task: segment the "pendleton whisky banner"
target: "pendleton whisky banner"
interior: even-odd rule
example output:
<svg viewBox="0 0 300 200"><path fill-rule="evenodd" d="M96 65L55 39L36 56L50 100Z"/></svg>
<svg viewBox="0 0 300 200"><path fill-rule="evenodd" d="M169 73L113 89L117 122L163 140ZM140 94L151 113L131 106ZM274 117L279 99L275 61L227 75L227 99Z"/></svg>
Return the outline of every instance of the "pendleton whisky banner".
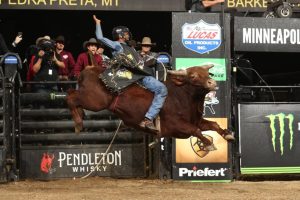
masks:
<svg viewBox="0 0 300 200"><path fill-rule="evenodd" d="M234 17L234 51L249 51L274 52L300 52L300 19L296 18L261 18L239 17Z"/></svg>
<svg viewBox="0 0 300 200"><path fill-rule="evenodd" d="M271 103L265 104L262 103L258 104L239 104L239 136L240 140L241 168L241 174L266 174L289 173L300 173L300 161L299 157L300 149L300 108L299 104L275 104Z"/></svg>
<svg viewBox="0 0 300 200"><path fill-rule="evenodd" d="M178 0L117 0L0 0L0 9L35 9L58 10L110 10L133 11L185 11L184 1Z"/></svg>

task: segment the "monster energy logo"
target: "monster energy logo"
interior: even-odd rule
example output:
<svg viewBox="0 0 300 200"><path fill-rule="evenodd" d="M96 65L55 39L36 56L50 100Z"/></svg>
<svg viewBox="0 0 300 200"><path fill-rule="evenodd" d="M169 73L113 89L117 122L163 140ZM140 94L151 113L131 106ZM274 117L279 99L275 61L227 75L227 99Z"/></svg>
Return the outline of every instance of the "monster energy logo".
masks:
<svg viewBox="0 0 300 200"><path fill-rule="evenodd" d="M272 137L272 143L274 152L276 152L276 137L277 131L275 125L277 119L279 123L279 127L280 137L279 135L280 149L281 155L283 155L284 151L284 144L285 126L285 121L288 121L288 126L290 139L289 144L289 149L291 150L293 146L293 135L294 137L293 126L294 116L293 114L289 114L287 115L283 113L278 113L280 114L274 114L268 115L265 117L269 118L270 122L270 126Z"/></svg>

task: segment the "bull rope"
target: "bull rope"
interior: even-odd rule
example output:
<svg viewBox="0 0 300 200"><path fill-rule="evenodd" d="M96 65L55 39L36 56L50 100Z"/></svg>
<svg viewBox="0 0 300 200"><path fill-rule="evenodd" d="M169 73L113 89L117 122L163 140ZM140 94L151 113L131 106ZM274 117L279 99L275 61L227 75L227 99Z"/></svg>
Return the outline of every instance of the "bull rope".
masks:
<svg viewBox="0 0 300 200"><path fill-rule="evenodd" d="M106 151L99 162L96 164L94 169L98 168L98 167L103 159L107 154L111 147L113 142L114 141L117 134L120 128L123 121L121 119L120 121L116 131L115 132L113 137ZM83 179L84 179L90 176L95 170L94 171L90 171L89 173L82 177L80 178Z"/></svg>

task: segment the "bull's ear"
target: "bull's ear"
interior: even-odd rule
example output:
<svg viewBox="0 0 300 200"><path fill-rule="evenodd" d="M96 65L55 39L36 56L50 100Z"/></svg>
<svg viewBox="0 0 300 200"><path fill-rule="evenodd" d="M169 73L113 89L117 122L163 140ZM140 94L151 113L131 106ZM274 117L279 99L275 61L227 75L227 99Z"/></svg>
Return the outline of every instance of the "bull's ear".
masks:
<svg viewBox="0 0 300 200"><path fill-rule="evenodd" d="M173 75L171 75L171 80L175 85L180 86L184 85L185 83L185 77L181 76Z"/></svg>

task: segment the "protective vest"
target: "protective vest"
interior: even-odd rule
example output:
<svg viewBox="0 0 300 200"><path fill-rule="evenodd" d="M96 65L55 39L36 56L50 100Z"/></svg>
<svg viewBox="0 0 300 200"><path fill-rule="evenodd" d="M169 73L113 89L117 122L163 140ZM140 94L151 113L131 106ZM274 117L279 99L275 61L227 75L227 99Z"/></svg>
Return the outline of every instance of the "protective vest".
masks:
<svg viewBox="0 0 300 200"><path fill-rule="evenodd" d="M120 43L124 51L123 53L129 58L134 61L136 62L134 63L139 63L143 60L142 59L134 48L131 47L126 44L122 43Z"/></svg>
<svg viewBox="0 0 300 200"><path fill-rule="evenodd" d="M127 44L121 43L120 43L123 49L123 53L131 60L132 60L134 64L135 62L135 66L136 68L130 70L132 71L139 74L143 74L147 76L151 76L151 74L147 72L144 68L144 62L143 60L136 50L132 47L128 46ZM132 65L131 67L133 67Z"/></svg>

